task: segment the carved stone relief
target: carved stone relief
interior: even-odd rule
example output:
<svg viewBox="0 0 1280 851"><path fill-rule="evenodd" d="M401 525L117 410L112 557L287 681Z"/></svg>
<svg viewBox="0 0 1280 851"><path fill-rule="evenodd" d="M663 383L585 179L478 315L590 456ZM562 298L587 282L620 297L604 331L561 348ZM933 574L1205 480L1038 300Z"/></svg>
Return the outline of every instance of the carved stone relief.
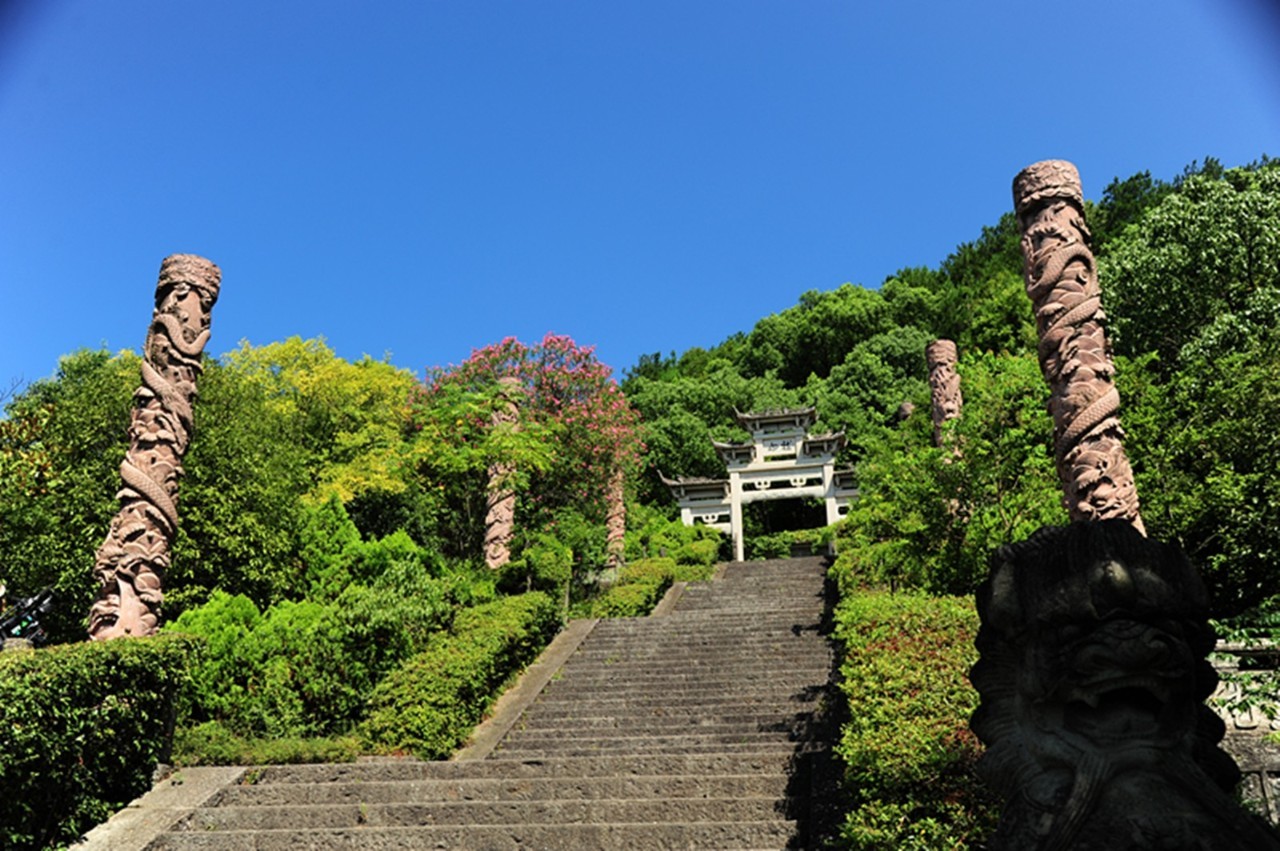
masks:
<svg viewBox="0 0 1280 851"><path fill-rule="evenodd" d="M1014 179L1014 202L1021 229L1025 284L1033 305L1040 339L1037 353L1052 395L1048 406L1054 422L1057 470L1064 490L1064 503L1072 520L1125 518L1143 532L1132 472L1121 442L1124 434L1119 421L1119 398L1114 383L1114 370L1103 327L1104 319L1094 257L1089 247L1089 234L1083 218L1083 198L1079 176L1073 164L1063 161L1044 161L1028 167Z"/></svg>
<svg viewBox="0 0 1280 851"><path fill-rule="evenodd" d="M941 446L943 424L949 420L956 419L960 416L963 403L960 384L960 377L956 369L958 354L956 344L952 341L940 338L926 347L926 357L928 368L928 380L931 391L932 412L935 446Z"/></svg>
<svg viewBox="0 0 1280 851"><path fill-rule="evenodd" d="M977 642L981 657L970 676L984 701L972 719L972 728L988 746L978 770L1007 803L991 849L1064 849L1278 849L1280 841L1264 822L1241 809L1231 795L1241 775L1233 760L1220 748L1225 725L1205 703L1219 681L1207 658L1215 639L1207 620L1207 596L1198 575L1177 549L1143 537L1125 520L1111 520L1044 528L1024 542L1000 548L993 558L991 573L977 595L982 625Z"/></svg>
<svg viewBox="0 0 1280 851"><path fill-rule="evenodd" d="M486 510L484 556L487 567L495 570L507 564L511 557L510 547L514 532L514 522L516 495L507 483L514 471L513 465L506 463L495 463L488 468L488 485L486 493ZM498 427L505 425L514 426L518 421L519 416L517 403L521 392L518 378L510 377L499 378L500 392L505 404L493 415L493 426Z"/></svg>
<svg viewBox="0 0 1280 851"><path fill-rule="evenodd" d="M201 354L210 334L210 314L220 289L220 270L211 261L192 255L173 255L163 260L156 289L155 310L143 351L142 384L135 390L129 449L120 470L124 485L117 495L121 505L95 558L94 574L100 585L99 598L90 611L89 635L94 639L154 634L163 597L162 577L169 564L171 547L178 527L178 485L183 472L181 461L191 440L193 422L192 403L196 395L196 380L202 371Z"/></svg>

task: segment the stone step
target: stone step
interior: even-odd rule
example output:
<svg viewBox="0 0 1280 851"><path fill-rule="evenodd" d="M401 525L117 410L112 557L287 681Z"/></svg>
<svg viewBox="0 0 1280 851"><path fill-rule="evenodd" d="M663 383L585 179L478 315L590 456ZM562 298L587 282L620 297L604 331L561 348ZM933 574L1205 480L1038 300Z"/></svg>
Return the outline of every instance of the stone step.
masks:
<svg viewBox="0 0 1280 851"><path fill-rule="evenodd" d="M792 698L781 697L773 693L764 693L748 699L738 693L716 697L701 695L690 697L663 696L637 697L618 696L597 698L589 700L542 697L526 712L526 716L543 718L564 717L591 717L633 713L649 714L660 713L675 716L695 716L704 713L710 714L740 712L773 712L784 714L813 711L821 692L814 689Z"/></svg>
<svg viewBox="0 0 1280 851"><path fill-rule="evenodd" d="M485 825L373 828L365 826L343 829L210 832L173 832L163 835L148 851L374 851L418 851L425 848L447 848L456 851L575 851L592 848L607 849L625 848L629 851L654 851L658 849L697 848L737 851L744 849L782 849L791 847L797 830L794 821L775 819L759 821L729 821L692 823L664 822L632 824Z"/></svg>
<svg viewBox="0 0 1280 851"><path fill-rule="evenodd" d="M606 715L544 715L537 713L527 713L516 726L520 729L532 730L584 731L589 730L671 730L685 728L695 732L712 731L719 727L735 727L742 729L769 727L779 724L796 724L812 720L813 711L784 712L722 713L671 713L659 707L649 710L632 713L618 713Z"/></svg>
<svg viewBox="0 0 1280 851"><path fill-rule="evenodd" d="M774 659L725 659L712 667L712 659L697 659L679 663L669 662L662 664L614 662L583 663L563 668L560 677L552 682L611 680L625 679L637 683L653 681L688 683L692 684L734 680L789 681L808 679L826 680L831 667L830 659L808 655L784 656Z"/></svg>
<svg viewBox="0 0 1280 851"><path fill-rule="evenodd" d="M687 754L755 754L773 749L782 754L794 755L801 742L792 742L776 734L751 734L737 737L737 742L707 742L698 737L663 737L663 741L637 742L618 742L611 739L571 742L554 742L541 746L517 742L509 744L504 742L494 751L497 755L512 759L545 759L557 757L587 757L607 755L652 756Z"/></svg>
<svg viewBox="0 0 1280 851"><path fill-rule="evenodd" d="M369 827L411 827L432 825L641 823L668 820L686 823L714 821L760 821L787 817L788 800L770 796L742 798L698 798L559 800L510 800L416 803L297 804L282 806L228 806L204 808L183 820L175 829L192 831L306 829Z"/></svg>
<svg viewBox="0 0 1280 851"><path fill-rule="evenodd" d="M609 719L610 723L603 722L589 725L574 721L552 725L524 725L508 734L506 743L529 743L536 740L580 743L606 738L616 742L631 741L648 742L675 736L694 736L703 740L759 734L776 734L789 740L803 738L812 725L812 719L803 717L775 717L770 719L717 723L705 722L700 719L694 723L682 723L677 719Z"/></svg>
<svg viewBox="0 0 1280 851"><path fill-rule="evenodd" d="M671 644L667 646L656 647L651 651L640 651L623 643L612 645L593 645L586 655L574 654L555 677L561 680L570 673L587 666L651 668L683 670L698 662L711 662L747 666L765 666L805 662L815 665L830 664L834 656L831 644L824 639L804 639L799 638L746 647Z"/></svg>
<svg viewBox="0 0 1280 851"><path fill-rule="evenodd" d="M719 749L731 750L735 748L746 750L773 745L794 747L797 741L788 731L727 731L709 734L650 733L636 736L611 735L566 737L561 735L548 736L534 732L514 731L498 747L498 752L509 756L528 751L546 754L582 755L612 753L682 753L713 752Z"/></svg>
<svg viewBox="0 0 1280 851"><path fill-rule="evenodd" d="M728 621L723 614L706 615L694 611L682 616L677 613L659 618L631 621L613 620L605 630L597 626L590 637L589 645L608 640L631 640L638 639L657 642L674 642L699 639L708 635L723 639L738 638L744 639L781 637L805 633L818 634L823 616L818 613L807 613L802 617L779 618L766 621L751 616L739 622Z"/></svg>
<svg viewBox="0 0 1280 851"><path fill-rule="evenodd" d="M345 783L324 782L304 783L264 783L229 787L216 794L205 806L259 806L408 803L480 801L633 799L783 797L791 780L781 772L747 774L681 775L630 775L599 777L461 778Z"/></svg>
<svg viewBox="0 0 1280 851"><path fill-rule="evenodd" d="M827 680L824 672L793 672L761 671L754 674L748 673L723 678L718 672L714 679L674 674L631 677L623 675L589 675L558 681L548 685L546 693L556 695L568 692L578 695L617 691L624 694L655 693L732 693L739 692L789 694L810 685L821 684Z"/></svg>
<svg viewBox="0 0 1280 851"><path fill-rule="evenodd" d="M665 656L680 658L693 653L713 654L718 653L735 658L746 658L778 650L819 654L828 654L832 642L825 636L809 631L796 635L789 630L767 636L755 637L745 634L727 634L710 639L685 636L676 636L668 638L638 635L619 637L600 637L584 645L579 652L587 655L580 658L617 658L620 654L631 653L637 658Z"/></svg>
<svg viewBox="0 0 1280 851"><path fill-rule="evenodd" d="M689 776L767 774L785 771L795 751L795 747L773 745L758 750L714 751L699 754L597 755L576 757L510 758L500 753L483 760L459 761L423 761L406 758L331 764L278 765L251 769L249 775L254 785L304 783L358 784L376 782L406 782L426 780L560 778L566 777L583 778L671 775Z"/></svg>

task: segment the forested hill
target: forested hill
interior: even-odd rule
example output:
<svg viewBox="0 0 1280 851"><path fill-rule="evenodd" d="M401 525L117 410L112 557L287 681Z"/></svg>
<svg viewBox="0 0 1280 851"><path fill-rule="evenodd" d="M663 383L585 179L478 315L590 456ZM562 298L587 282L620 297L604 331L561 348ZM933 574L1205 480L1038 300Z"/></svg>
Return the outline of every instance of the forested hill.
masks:
<svg viewBox="0 0 1280 851"><path fill-rule="evenodd" d="M1043 406L1047 393L1036 362L1033 316L1022 284L1018 227L1011 212L934 268L905 268L874 291L852 285L802 294L799 303L708 349L645 356L627 372L622 388L646 421L648 499L660 499L656 471L672 475L723 474L710 440L742 439L733 410L817 405L822 428L845 430L850 440L844 461L857 467L862 496L843 532L844 556L869 578L956 592L972 590L990 550L1047 522L1062 522L1050 449L1051 425ZM1148 529L1153 535L1179 541L1207 573L1221 612L1239 611L1273 592L1280 577L1280 215L1280 162L1263 160L1230 170L1211 158L1167 182L1145 172L1110 184L1099 201L1086 203L1123 402L1122 415ZM965 415L956 426L965 454L956 464L931 447L924 346L937 337L952 339L960 346ZM914 414L902 421L905 401L914 404Z"/></svg>
<svg viewBox="0 0 1280 851"><path fill-rule="evenodd" d="M478 350L465 364L436 371L423 382L385 362L340 360L322 341L293 339L207 358L180 495L181 524L165 579L166 618L203 605L219 591L246 594L262 611L291 601L322 600L390 575L460 576L481 567L491 469L506 468L518 498L509 585L564 590L606 562L606 526L618 473L627 474L627 559L686 547L671 498L656 475L723 475L710 440L741 438L733 411L816 405L823 427L848 434L844 462L856 469L860 497L839 532L843 564L866 581L968 593L982 574L988 552L1045 524L1062 522L1049 443L1051 434L1012 214L956 250L938 269L906 268L873 291L852 285L805 293L797 304L710 348L646 357L627 371L621 394L589 350L554 334L531 346L509 338ZM1206 573L1221 614L1256 605L1280 586L1280 175L1280 162L1265 161L1227 170L1212 159L1167 182L1145 173L1112 183L1088 210L1117 360L1127 442L1149 532L1179 542ZM53 379L36 382L7 402L0 424L0 578L17 597L53 584L61 601L52 629L60 641L83 636L82 617L97 593L90 569L112 516L139 369L137 354L83 351L66 355ZM923 349L940 336L958 342L965 409L952 428L960 457L933 449ZM495 417L509 404L497 387L504 376L520 384L521 428L495 428ZM747 538L795 520L752 511Z"/></svg>

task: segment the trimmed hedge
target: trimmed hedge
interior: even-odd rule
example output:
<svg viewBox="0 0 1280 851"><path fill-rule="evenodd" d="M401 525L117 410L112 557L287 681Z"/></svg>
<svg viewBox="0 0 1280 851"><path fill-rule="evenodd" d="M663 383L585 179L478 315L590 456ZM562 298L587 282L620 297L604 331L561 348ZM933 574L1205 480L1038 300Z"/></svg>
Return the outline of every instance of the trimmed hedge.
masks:
<svg viewBox="0 0 1280 851"><path fill-rule="evenodd" d="M0 838L0 847L13 849L44 848L70 843L147 789L157 762L167 755L175 698L187 679L190 660L199 642L183 635L60 645L41 650L0 653Z"/></svg>
<svg viewBox="0 0 1280 851"><path fill-rule="evenodd" d="M844 599L836 609L836 636L845 647L841 686L851 711L836 751L846 764L845 780L854 805L841 832L847 847L858 849L955 849L975 845L994 828L999 806L974 772L982 747L967 725L979 697L965 675L977 658L973 642L979 624L972 600L907 593L858 592Z"/></svg>
<svg viewBox="0 0 1280 851"><path fill-rule="evenodd" d="M503 598L463 611L457 615L449 632L438 634L428 641L426 648L380 682L369 699L370 713L359 729L361 737L372 749L382 752L411 752L424 759L443 759L462 743L481 719L504 682L533 659L559 627L559 607L551 597L540 591Z"/></svg>
<svg viewBox="0 0 1280 851"><path fill-rule="evenodd" d="M624 566L619 573L618 581L599 596L587 601L575 610L575 615L581 617L637 617L647 615L663 597L675 577L681 570L673 558L649 558L635 561Z"/></svg>

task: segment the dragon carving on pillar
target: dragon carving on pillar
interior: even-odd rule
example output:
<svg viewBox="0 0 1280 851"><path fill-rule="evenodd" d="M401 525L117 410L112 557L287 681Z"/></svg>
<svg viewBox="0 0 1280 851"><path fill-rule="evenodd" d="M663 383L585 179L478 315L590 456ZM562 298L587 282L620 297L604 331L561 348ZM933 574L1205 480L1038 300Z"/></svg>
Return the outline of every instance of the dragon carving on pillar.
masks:
<svg viewBox="0 0 1280 851"><path fill-rule="evenodd" d="M606 548L607 566L611 568L620 568L625 560L625 527L626 513L624 496L625 476L620 466L611 473L606 498L607 505L606 528Z"/></svg>
<svg viewBox="0 0 1280 851"><path fill-rule="evenodd" d="M511 558L510 546L514 531L516 496L509 483L515 468L508 462L496 462L487 469L488 483L486 494L486 510L484 552L485 563L489 569L496 570L507 564ZM504 377L499 380L500 407L492 416L492 426L497 427L507 426L513 427L518 423L519 415L517 401L520 394L519 379L512 377Z"/></svg>
<svg viewBox="0 0 1280 851"><path fill-rule="evenodd" d="M940 338L926 347L926 357L928 368L928 382L931 390L932 412L935 446L942 446L942 425L949 420L956 419L960 416L963 402L961 392L960 377L956 369L958 353L956 344L952 341Z"/></svg>
<svg viewBox="0 0 1280 851"><path fill-rule="evenodd" d="M1078 175L1071 163L1047 160L1022 171L1014 181L1015 206L1022 232L1025 279L1040 331L1039 358L1050 389L1056 459L1071 525L1041 528L1027 540L1002 547L991 557L989 575L977 592L979 660L969 675L982 700L970 724L987 748L977 770L1006 801L999 825L987 846L994 851L1061 851L1091 849L1233 851L1241 849L1280 851L1280 840L1267 824L1243 810L1231 794L1240 774L1233 760L1219 747L1225 725L1204 703L1218 680L1206 657L1215 645L1207 594L1198 573L1176 547L1145 537L1132 473L1123 449L1113 369L1102 326L1103 315Z"/></svg>
<svg viewBox="0 0 1280 851"><path fill-rule="evenodd" d="M1054 424L1056 462L1068 514L1072 520L1126 519L1144 533L1132 471L1122 444L1123 434L1119 418L1119 397L1114 384L1114 369L1103 326L1105 320L1094 256L1089 247L1090 235L1084 221L1082 188L1077 170L1070 162L1051 160L1030 165L1015 177L1013 192L1017 217L1021 228L1025 284L1034 309L1039 337L1038 356L1051 393L1049 408Z"/></svg>
<svg viewBox="0 0 1280 851"><path fill-rule="evenodd" d="M163 596L161 579L170 562L170 551L178 526L177 496L183 457L190 442L193 423L192 404L196 396L196 381L202 371L201 355L208 340L211 310L219 294L221 272L214 263L194 255L171 255L162 262L156 290L154 314L144 347L141 384L135 391L127 454L120 469L123 486L117 495L121 505L95 558L94 575L100 586L99 597L90 610L89 633L93 639L151 635L156 630Z"/></svg>

